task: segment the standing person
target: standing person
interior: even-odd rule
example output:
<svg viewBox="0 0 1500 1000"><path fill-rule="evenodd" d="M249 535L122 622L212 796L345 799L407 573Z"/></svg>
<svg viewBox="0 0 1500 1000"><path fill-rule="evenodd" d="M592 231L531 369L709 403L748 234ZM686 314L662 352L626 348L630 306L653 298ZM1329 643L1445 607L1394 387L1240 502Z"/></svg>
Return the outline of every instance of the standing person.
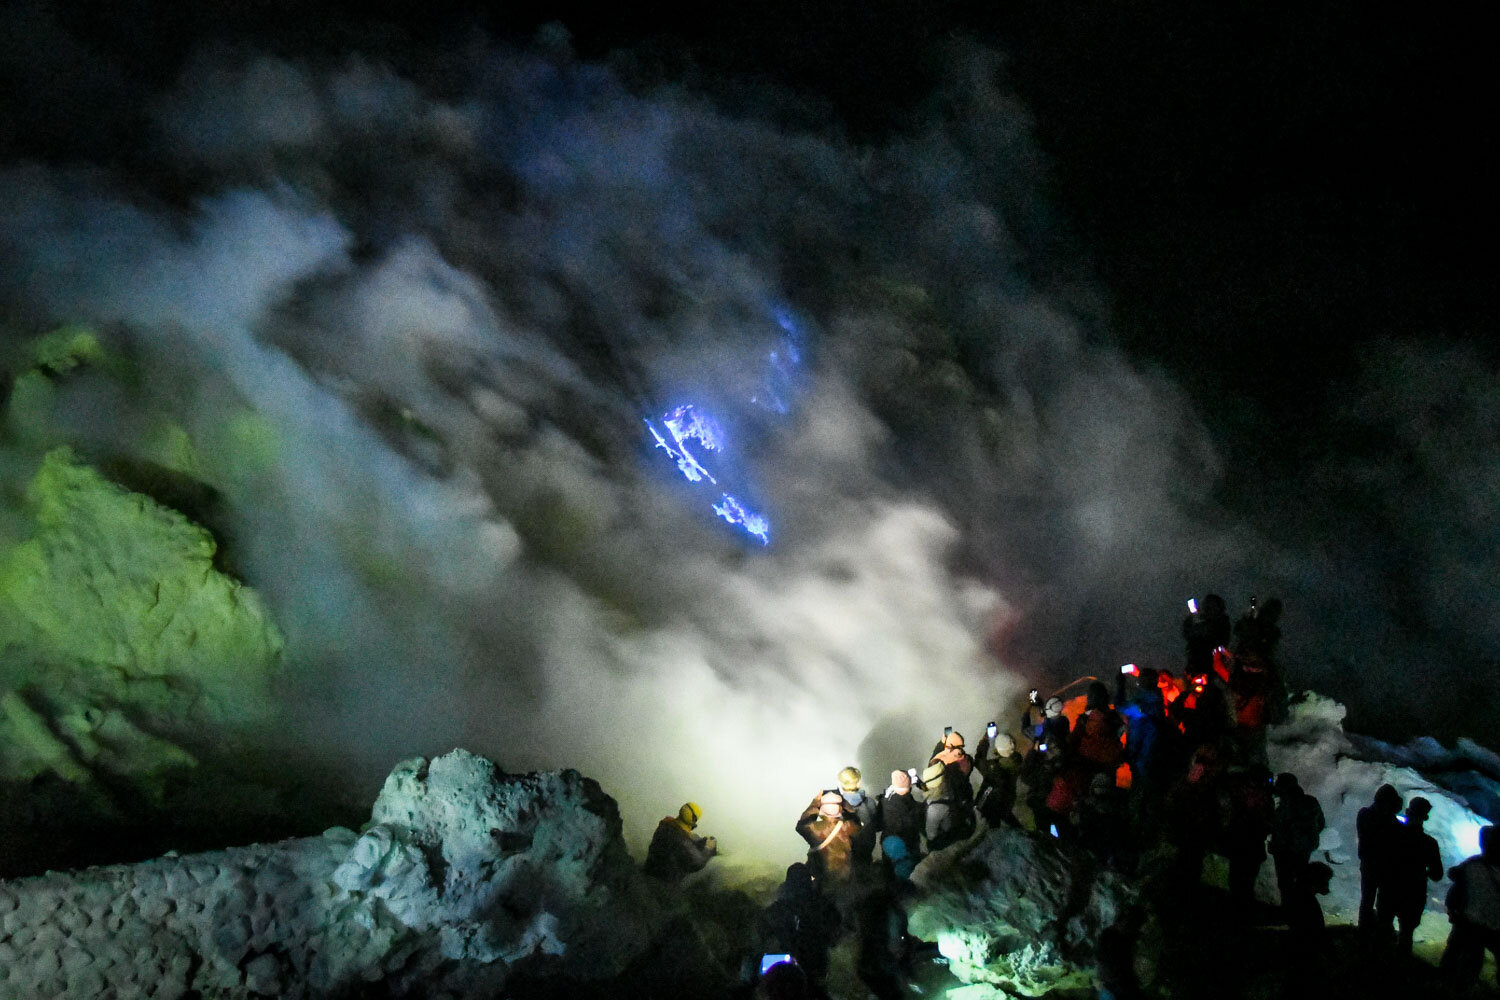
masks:
<svg viewBox="0 0 1500 1000"><path fill-rule="evenodd" d="M1042 740L1049 745L1049 754L1055 749L1060 757L1065 754L1070 742L1072 725L1064 711L1065 705L1061 698L1052 695L1046 701L1044 707L1044 721L1042 729Z"/></svg>
<svg viewBox="0 0 1500 1000"><path fill-rule="evenodd" d="M1232 637L1232 624L1227 612L1227 606L1222 597L1216 594L1207 594L1198 611L1191 611L1183 621L1182 632L1186 647L1187 676L1192 676L1212 673L1214 650L1228 646Z"/></svg>
<svg viewBox="0 0 1500 1000"><path fill-rule="evenodd" d="M963 735L951 730L945 737L943 749L933 756L921 777L926 799L926 830L928 850L936 851L965 839L974 831L973 791L970 779L974 761L965 752Z"/></svg>
<svg viewBox="0 0 1500 1000"><path fill-rule="evenodd" d="M846 809L844 797L837 789L823 791L805 810L794 827L809 846L807 865L817 878L840 882L850 874L854 850L853 845L859 830L859 820Z"/></svg>
<svg viewBox="0 0 1500 1000"><path fill-rule="evenodd" d="M643 870L646 875L673 884L681 882L683 878L702 869L717 853L716 838L697 836L694 831L702 815L702 808L695 803L684 803L675 817L665 817L660 821L651 841Z"/></svg>
<svg viewBox="0 0 1500 1000"><path fill-rule="evenodd" d="M867 794L861 786L862 774L858 767L850 766L842 769L838 775L839 788L844 801L846 811L852 814L859 823L859 829L852 844L852 860L856 867L865 867L871 862L880 825L880 802Z"/></svg>
<svg viewBox="0 0 1500 1000"><path fill-rule="evenodd" d="M1237 904L1242 915L1249 915L1255 901L1254 889L1260 869L1266 857L1266 840L1272 829L1274 809L1270 771L1262 765L1253 765L1231 775L1228 781L1229 816L1222 841L1224 853L1228 861L1228 884L1231 900Z"/></svg>
<svg viewBox="0 0 1500 1000"><path fill-rule="evenodd" d="M1195 892L1201 883L1203 862L1210 847L1218 842L1222 812L1218 779L1220 767L1217 752L1212 747L1204 746L1195 751L1186 774L1174 787L1167 801L1167 839L1178 851L1170 869L1181 893Z"/></svg>
<svg viewBox="0 0 1500 1000"><path fill-rule="evenodd" d="M907 915L900 898L910 885L905 880L888 878L867 894L861 901L856 912L858 943L856 970L860 979L877 1000L902 1000L906 995L907 966L910 950Z"/></svg>
<svg viewBox="0 0 1500 1000"><path fill-rule="evenodd" d="M1064 701L1053 695L1045 704L1044 742L1038 748L1045 747L1043 778L1046 788L1039 825L1043 829L1055 828L1057 837L1072 837L1071 818L1087 791L1088 771L1077 761L1073 751L1072 725L1064 711Z"/></svg>
<svg viewBox="0 0 1500 1000"><path fill-rule="evenodd" d="M1045 717L1044 704L1038 689L1031 689L1028 693L1027 703L1023 708L1019 723L1021 735L1030 742L1033 748L1043 740Z"/></svg>
<svg viewBox="0 0 1500 1000"><path fill-rule="evenodd" d="M883 853L886 841L894 837L902 841L906 855L915 861L921 854L921 838L925 825L925 805L912 794L912 778L910 773L898 770L891 773L891 783L882 797L880 841Z"/></svg>
<svg viewBox="0 0 1500 1000"><path fill-rule="evenodd" d="M1327 939L1325 921L1317 896L1329 894L1332 869L1322 862L1312 862L1303 866L1296 880L1301 890L1287 909L1285 917L1288 928L1286 956L1287 971L1282 998L1311 998L1329 996L1325 982Z"/></svg>
<svg viewBox="0 0 1500 1000"><path fill-rule="evenodd" d="M991 829L1003 825L1020 826L1013 810L1016 802L1018 776L1022 765L1021 757L1016 751L1015 740L1009 734L996 731L996 723L990 723L989 731L979 744L975 764L983 779L976 800L976 807Z"/></svg>
<svg viewBox="0 0 1500 1000"><path fill-rule="evenodd" d="M1098 990L1098 1000L1143 1000L1144 994L1135 971L1135 952L1140 930L1140 915L1132 908L1119 916L1116 922L1103 930L1099 936L1096 952L1095 980Z"/></svg>
<svg viewBox="0 0 1500 1000"><path fill-rule="evenodd" d="M1181 722L1183 734L1183 748L1189 755L1200 746L1209 746L1217 751L1224 749L1229 739L1232 714L1223 687L1216 674L1189 676L1189 693L1179 698L1169 711L1169 716Z"/></svg>
<svg viewBox="0 0 1500 1000"><path fill-rule="evenodd" d="M1072 758L1088 772L1091 779L1094 774L1103 773L1113 777L1123 758L1122 734L1125 728L1124 720L1111 704L1108 689L1104 683L1094 680L1087 689L1085 710L1073 727L1070 738Z"/></svg>
<svg viewBox="0 0 1500 1000"><path fill-rule="evenodd" d="M1076 832L1078 841L1100 864L1117 871L1127 871L1133 862L1126 810L1122 791L1115 786L1112 776L1101 773L1094 775L1084 797L1078 804L1071 825Z"/></svg>
<svg viewBox="0 0 1500 1000"><path fill-rule="evenodd" d="M1482 827L1479 836L1481 853L1467 859L1449 872L1453 884L1445 901L1452 927L1440 964L1445 978L1456 991L1467 989L1477 983L1487 949L1496 961L1496 985L1500 987L1500 837L1494 836L1495 826Z"/></svg>
<svg viewBox="0 0 1500 1000"><path fill-rule="evenodd" d="M1271 679L1266 662L1257 655L1246 653L1235 657L1228 685L1234 699L1234 739L1240 759L1247 763L1266 763L1266 729L1269 719L1269 700Z"/></svg>
<svg viewBox="0 0 1500 1000"><path fill-rule="evenodd" d="M1361 882L1361 893L1357 925L1363 934L1370 936L1377 932L1377 911L1381 891L1389 871L1392 842L1400 826L1397 818L1402 806L1402 797L1391 784L1383 784L1376 791L1371 804L1359 810L1356 823ZM1382 918L1379 927L1387 932L1391 924Z"/></svg>
<svg viewBox="0 0 1500 1000"><path fill-rule="evenodd" d="M807 975L820 996L829 970L829 953L841 930L839 911L822 893L820 881L809 866L799 862L788 867L785 880L773 901L761 915L759 929L762 951L768 954L790 954Z"/></svg>
<svg viewBox="0 0 1500 1000"><path fill-rule="evenodd" d="M1270 842L1270 853L1273 859L1284 913L1289 915L1306 902L1301 897L1312 891L1304 882L1303 875L1318 844L1326 822L1318 799L1303 791L1295 775L1284 772L1277 776L1273 785L1273 794L1278 801L1273 814Z"/></svg>
<svg viewBox="0 0 1500 1000"><path fill-rule="evenodd" d="M1428 881L1440 881L1444 874L1437 841L1422 828L1431 811L1431 803L1425 798L1415 796L1407 806L1404 824L1397 827L1389 843L1388 865L1379 905L1378 915L1382 926L1389 926L1392 917L1399 926L1398 949L1401 955L1410 957L1413 933L1426 907Z"/></svg>
<svg viewBox="0 0 1500 1000"><path fill-rule="evenodd" d="M1268 599L1264 607L1260 607L1252 596L1249 610L1234 624L1235 656L1252 655L1267 663L1274 662L1281 631L1278 623L1284 606L1279 598Z"/></svg>
<svg viewBox="0 0 1500 1000"><path fill-rule="evenodd" d="M1141 667L1138 672L1139 690L1120 712L1126 723L1124 758L1131 770L1131 804L1137 842L1144 846L1154 839L1160 820L1161 805L1174 777L1169 761L1174 730L1166 718L1164 701L1159 685L1159 672L1149 667Z"/></svg>

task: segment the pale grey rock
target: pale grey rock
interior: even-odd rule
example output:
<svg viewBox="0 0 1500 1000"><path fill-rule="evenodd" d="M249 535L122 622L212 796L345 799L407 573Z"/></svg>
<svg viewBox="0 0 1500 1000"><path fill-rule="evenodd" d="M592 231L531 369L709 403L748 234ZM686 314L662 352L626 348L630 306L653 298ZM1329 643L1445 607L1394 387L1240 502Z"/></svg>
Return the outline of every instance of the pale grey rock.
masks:
<svg viewBox="0 0 1500 1000"><path fill-rule="evenodd" d="M430 762L418 758L398 765L386 782L363 834L337 827L318 837L0 883L0 954L6 970L0 997L145 996L174 1000L191 992L206 998L330 996L371 984L384 996L502 996L507 981L518 972L586 981L614 977L645 950L666 921L658 894L644 885L623 845L616 805L592 782L573 772L509 776L484 759L457 750Z"/></svg>

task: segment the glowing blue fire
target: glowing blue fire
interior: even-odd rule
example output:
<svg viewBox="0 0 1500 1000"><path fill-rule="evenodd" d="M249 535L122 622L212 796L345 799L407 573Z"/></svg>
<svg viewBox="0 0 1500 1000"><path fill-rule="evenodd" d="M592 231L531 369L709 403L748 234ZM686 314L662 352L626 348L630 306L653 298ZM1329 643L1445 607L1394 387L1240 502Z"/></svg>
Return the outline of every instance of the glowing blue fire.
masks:
<svg viewBox="0 0 1500 1000"><path fill-rule="evenodd" d="M654 419L643 420L657 448L664 450L691 484L705 482L721 487L719 499L711 505L715 515L766 545L770 538L770 520L740 498L745 494L736 488L735 494L722 489L724 485L735 488L734 463L727 447L727 438L719 421L699 404L687 402ZM799 389L797 369L803 361L801 325L789 308L777 306L769 309L781 333L767 350L760 387L749 396L750 403L781 415L790 413ZM710 464L719 473L710 472Z"/></svg>
<svg viewBox="0 0 1500 1000"><path fill-rule="evenodd" d="M699 482L706 478L710 482L717 484L717 480L699 462L687 445L695 440L711 453L721 451L722 434L716 422L708 415L700 412L691 403L676 408L662 417L662 423L672 438L671 445L648 418L645 422L659 446L672 457L683 474L690 482Z"/></svg>
<svg viewBox="0 0 1500 1000"><path fill-rule="evenodd" d="M726 493L722 496L722 502L713 505L714 512L731 524L741 526L747 533L760 538L763 544L769 544L769 523L766 518L747 509L734 497Z"/></svg>
<svg viewBox="0 0 1500 1000"><path fill-rule="evenodd" d="M707 412L692 404L686 404L677 407L660 417L661 429L649 418L644 421L658 448L667 452L687 480L696 483L706 481L718 486L718 480L702 463L694 452L694 447L700 446L705 452L718 453L724 450L724 435L718 422ZM769 543L770 524L767 518L751 509L733 495L724 492L712 508L719 517L759 539L763 545Z"/></svg>
<svg viewBox="0 0 1500 1000"><path fill-rule="evenodd" d="M786 333L766 355L767 365L763 390L750 397L751 402L783 415L788 414L796 391L796 370L802 362L802 353L798 342L801 337L800 327L791 312L784 308L776 308L773 312L778 326Z"/></svg>

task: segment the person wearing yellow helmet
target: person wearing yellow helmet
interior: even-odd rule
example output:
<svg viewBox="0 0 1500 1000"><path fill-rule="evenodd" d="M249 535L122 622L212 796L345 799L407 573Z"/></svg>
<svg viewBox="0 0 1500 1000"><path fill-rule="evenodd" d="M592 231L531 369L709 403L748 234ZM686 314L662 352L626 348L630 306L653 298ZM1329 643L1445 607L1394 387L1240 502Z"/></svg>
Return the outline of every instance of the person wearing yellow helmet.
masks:
<svg viewBox="0 0 1500 1000"><path fill-rule="evenodd" d="M682 805L677 815L663 818L659 823L651 841L643 870L648 876L674 884L705 867L710 859L717 854L716 838L697 836L695 829L703 814L701 806L691 801Z"/></svg>

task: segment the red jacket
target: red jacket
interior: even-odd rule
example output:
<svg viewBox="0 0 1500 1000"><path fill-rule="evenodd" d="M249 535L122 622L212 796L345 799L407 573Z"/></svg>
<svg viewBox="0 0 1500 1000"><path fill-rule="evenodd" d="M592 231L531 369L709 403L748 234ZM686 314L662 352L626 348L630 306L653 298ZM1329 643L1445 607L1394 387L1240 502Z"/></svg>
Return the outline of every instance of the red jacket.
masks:
<svg viewBox="0 0 1500 1000"><path fill-rule="evenodd" d="M1112 771L1118 767L1122 759L1123 751L1120 735L1124 728L1123 718L1113 708L1107 709L1093 709L1080 716L1072 731L1070 739L1075 756L1089 765L1105 771Z"/></svg>

